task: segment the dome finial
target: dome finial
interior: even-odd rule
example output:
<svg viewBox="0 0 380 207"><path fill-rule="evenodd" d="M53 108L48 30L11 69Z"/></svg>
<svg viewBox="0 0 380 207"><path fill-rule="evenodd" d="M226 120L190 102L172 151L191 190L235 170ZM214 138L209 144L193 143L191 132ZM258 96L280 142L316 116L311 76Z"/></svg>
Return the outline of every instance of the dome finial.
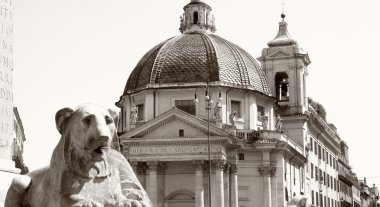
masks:
<svg viewBox="0 0 380 207"><path fill-rule="evenodd" d="M281 16L282 20L279 24L279 28L278 33L274 39L267 43L269 47L286 46L295 45L296 43L296 41L289 35L287 27L287 24L285 20L285 14L284 10L285 4L284 0L283 0L282 5L282 12Z"/></svg>
<svg viewBox="0 0 380 207"><path fill-rule="evenodd" d="M284 20L286 16L284 11L285 9L285 3L283 0L282 5L282 9L281 18Z"/></svg>

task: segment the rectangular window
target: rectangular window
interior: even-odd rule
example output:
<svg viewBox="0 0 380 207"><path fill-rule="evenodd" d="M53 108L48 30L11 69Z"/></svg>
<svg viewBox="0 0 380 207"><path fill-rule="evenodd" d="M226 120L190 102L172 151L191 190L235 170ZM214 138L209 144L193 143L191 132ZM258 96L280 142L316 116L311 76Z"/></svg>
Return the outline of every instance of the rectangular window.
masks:
<svg viewBox="0 0 380 207"><path fill-rule="evenodd" d="M326 149L326 163L328 166L329 162L329 155Z"/></svg>
<svg viewBox="0 0 380 207"><path fill-rule="evenodd" d="M235 112L236 114L236 118L240 118L242 117L241 110L241 102L239 101L231 100L231 114Z"/></svg>
<svg viewBox="0 0 380 207"><path fill-rule="evenodd" d="M262 127L263 127L265 112L265 108L261 106L257 106L257 126Z"/></svg>
<svg viewBox="0 0 380 207"><path fill-rule="evenodd" d="M327 178L327 187L330 187L330 178L329 174L326 174Z"/></svg>
<svg viewBox="0 0 380 207"><path fill-rule="evenodd" d="M314 178L314 167L313 163L309 163L311 164L310 170L311 168L311 178Z"/></svg>
<svg viewBox="0 0 380 207"><path fill-rule="evenodd" d="M314 204L314 191L312 189L311 194L311 199L313 206Z"/></svg>
<svg viewBox="0 0 380 207"><path fill-rule="evenodd" d="M245 159L244 154L238 154L239 158L239 160L244 160Z"/></svg>
<svg viewBox="0 0 380 207"><path fill-rule="evenodd" d="M181 129L179 131L179 137L184 137L184 131L185 130Z"/></svg>
<svg viewBox="0 0 380 207"><path fill-rule="evenodd" d="M317 191L316 194L316 205L319 206L319 195Z"/></svg>
<svg viewBox="0 0 380 207"><path fill-rule="evenodd" d="M318 155L317 143L318 142L314 141L314 149L315 147L314 151L315 155Z"/></svg>
<svg viewBox="0 0 380 207"><path fill-rule="evenodd" d="M136 105L136 106L138 110L137 117L137 121L144 121L144 104L140 104Z"/></svg>
<svg viewBox="0 0 380 207"><path fill-rule="evenodd" d="M325 151L323 147L322 150L322 160L325 161Z"/></svg>
<svg viewBox="0 0 380 207"><path fill-rule="evenodd" d="M316 165L315 168L315 178L318 182L318 169Z"/></svg>
<svg viewBox="0 0 380 207"><path fill-rule="evenodd" d="M330 153L330 167L332 167L332 155Z"/></svg>
<svg viewBox="0 0 380 207"><path fill-rule="evenodd" d="M310 151L313 151L313 141L311 137L310 138Z"/></svg>
<svg viewBox="0 0 380 207"><path fill-rule="evenodd" d="M322 159L321 148L321 147L318 143L318 158L321 159Z"/></svg>
<svg viewBox="0 0 380 207"><path fill-rule="evenodd" d="M323 203L323 196L324 195L320 194L320 203L321 205L319 206L323 207L324 206Z"/></svg>
<svg viewBox="0 0 380 207"><path fill-rule="evenodd" d="M175 107L192 115L196 115L195 110L195 102L192 100L175 100Z"/></svg>
<svg viewBox="0 0 380 207"><path fill-rule="evenodd" d="M334 157L333 160L333 168L336 169L336 161Z"/></svg>

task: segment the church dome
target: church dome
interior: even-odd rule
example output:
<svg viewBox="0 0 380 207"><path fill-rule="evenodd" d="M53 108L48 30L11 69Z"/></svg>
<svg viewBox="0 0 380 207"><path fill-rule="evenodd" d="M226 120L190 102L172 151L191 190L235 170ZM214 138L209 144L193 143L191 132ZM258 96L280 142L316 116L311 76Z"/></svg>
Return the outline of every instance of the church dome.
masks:
<svg viewBox="0 0 380 207"><path fill-rule="evenodd" d="M263 71L257 61L243 49L236 45L218 36L213 34L216 30L215 23L215 19L211 12L212 8L201 0L191 0L191 2L184 7L184 12L180 19L180 29L181 35L173 37L157 45L145 54L131 73L124 91L124 95L151 88L190 87L210 83L214 85L242 88L259 92L267 95L271 95L267 81Z"/></svg>
<svg viewBox="0 0 380 207"><path fill-rule="evenodd" d="M271 94L268 84L263 71L255 59L247 52L238 46L216 35L203 32L189 32L169 39L157 45L145 54L132 72L128 80L124 91L124 95L150 88L155 88L175 86L179 84L182 86L187 83L218 82L222 85L249 89L257 91L267 95Z"/></svg>

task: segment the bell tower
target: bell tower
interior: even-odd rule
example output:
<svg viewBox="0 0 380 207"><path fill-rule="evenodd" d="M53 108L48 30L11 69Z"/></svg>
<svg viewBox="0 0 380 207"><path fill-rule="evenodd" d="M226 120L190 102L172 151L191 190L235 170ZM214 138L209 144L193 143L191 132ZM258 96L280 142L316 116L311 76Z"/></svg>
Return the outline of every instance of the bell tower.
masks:
<svg viewBox="0 0 380 207"><path fill-rule="evenodd" d="M182 16L180 18L180 26L179 30L183 33L196 32L209 32L213 33L216 31L215 24L215 19L211 12L212 10L213 9L202 0L191 0L191 2L184 7L184 12Z"/></svg>
<svg viewBox="0 0 380 207"><path fill-rule="evenodd" d="M285 20L285 14L281 13L281 22L280 20L278 33L274 39L267 43L268 47L263 49L261 57L259 59L262 64L263 69L265 73L272 92L277 99L279 108L279 112L281 115L302 114L306 111L308 102L307 98L306 89L307 66L311 63L308 53L304 52L297 42L290 36L287 27L287 23Z"/></svg>

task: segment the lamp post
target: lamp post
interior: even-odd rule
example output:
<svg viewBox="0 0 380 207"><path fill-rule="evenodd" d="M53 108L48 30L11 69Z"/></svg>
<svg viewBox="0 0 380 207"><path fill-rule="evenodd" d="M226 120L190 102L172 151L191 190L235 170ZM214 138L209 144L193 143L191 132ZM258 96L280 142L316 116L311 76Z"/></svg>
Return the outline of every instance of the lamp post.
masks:
<svg viewBox="0 0 380 207"><path fill-rule="evenodd" d="M210 110L211 112L213 102L210 93L210 88L208 83L206 83L205 96L205 108L207 112L207 121L208 125L207 132L207 137L208 157L208 192L209 190L208 197L209 207L213 206L212 205L212 204L211 197L212 199L211 190L211 174L212 170L211 157L211 153L210 134ZM222 100L221 96L221 92L219 92L219 102L223 101ZM195 97L194 102L198 102L197 95L195 92Z"/></svg>
<svg viewBox="0 0 380 207"><path fill-rule="evenodd" d="M209 88L207 84L205 100L206 100L206 107L208 119L207 118L208 124L208 132L207 136L208 154L209 171L208 174L208 179L209 197L208 195L209 203L209 207L211 207L211 169L212 165L211 164L211 155L210 138L210 113L212 101L210 96L209 95Z"/></svg>

